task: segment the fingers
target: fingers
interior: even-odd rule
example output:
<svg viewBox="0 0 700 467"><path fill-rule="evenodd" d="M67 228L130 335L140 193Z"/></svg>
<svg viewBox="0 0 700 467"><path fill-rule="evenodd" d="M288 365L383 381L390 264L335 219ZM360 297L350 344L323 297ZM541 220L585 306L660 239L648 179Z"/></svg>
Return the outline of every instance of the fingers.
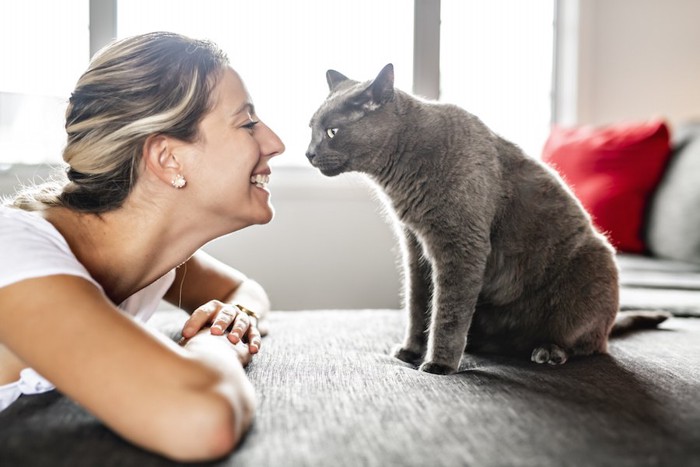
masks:
<svg viewBox="0 0 700 467"><path fill-rule="evenodd" d="M214 319L211 329L212 334L217 335L222 335L226 329L228 329L231 324L237 317L238 310L234 306L226 304L221 304L221 308L219 309L218 313Z"/></svg>
<svg viewBox="0 0 700 467"><path fill-rule="evenodd" d="M257 326L253 325L249 327L247 335L249 346L249 351L251 354L255 354L259 351L261 343L261 334Z"/></svg>
<svg viewBox="0 0 700 467"><path fill-rule="evenodd" d="M210 302L195 310L190 317L185 323L183 327L182 334L184 338L191 338L201 329L210 322L212 315L219 309L214 302Z"/></svg>
<svg viewBox="0 0 700 467"><path fill-rule="evenodd" d="M246 332L251 326L251 320L249 316L245 313L239 312L235 318L232 329L228 336L230 341L235 344L241 341Z"/></svg>
<svg viewBox="0 0 700 467"><path fill-rule="evenodd" d="M261 333L257 326L257 319L242 311L236 306L216 300L212 300L194 311L183 327L182 334L184 339L189 339L206 326L211 324L210 332L214 335L223 335L229 330L227 337L234 345L245 342L251 355L259 351L261 343Z"/></svg>

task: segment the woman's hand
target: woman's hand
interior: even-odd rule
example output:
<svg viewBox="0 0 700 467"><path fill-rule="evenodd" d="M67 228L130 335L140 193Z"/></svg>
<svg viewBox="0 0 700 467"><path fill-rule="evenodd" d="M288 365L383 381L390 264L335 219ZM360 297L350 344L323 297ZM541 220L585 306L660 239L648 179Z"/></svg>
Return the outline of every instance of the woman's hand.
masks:
<svg viewBox="0 0 700 467"><path fill-rule="evenodd" d="M237 345L241 343L246 344L250 354L254 354L259 351L261 343L261 334L258 328L257 318L246 313L234 305L216 300L212 300L197 308L183 326L182 334L185 339L191 338L207 325L211 326L210 330L211 334L220 336L228 333L227 338L232 344Z"/></svg>
<svg viewBox="0 0 700 467"><path fill-rule="evenodd" d="M215 350L223 355L232 348L236 352L238 359L242 366L247 366L251 361L253 356L250 350L250 345L240 340L236 344L232 344L229 339L222 335L215 335L208 329L199 329L191 338L183 339L180 343L181 346L189 350L197 350L202 346L208 350Z"/></svg>

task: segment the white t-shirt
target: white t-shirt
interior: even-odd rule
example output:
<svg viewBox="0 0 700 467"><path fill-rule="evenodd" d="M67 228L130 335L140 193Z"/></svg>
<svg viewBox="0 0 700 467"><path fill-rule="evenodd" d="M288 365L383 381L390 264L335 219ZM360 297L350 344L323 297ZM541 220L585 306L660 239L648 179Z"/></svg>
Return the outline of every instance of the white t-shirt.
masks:
<svg viewBox="0 0 700 467"><path fill-rule="evenodd" d="M61 234L47 221L37 214L0 205L0 288L26 279L61 274L75 275L90 281L102 290L101 286L93 279L85 268L77 259ZM174 281L176 270L171 270L162 277L128 298L118 306L121 310L143 322L147 321L157 309L163 297ZM31 369L26 369L21 372L20 381L0 386L0 410L4 409L22 394L33 394L52 390L54 386Z"/></svg>

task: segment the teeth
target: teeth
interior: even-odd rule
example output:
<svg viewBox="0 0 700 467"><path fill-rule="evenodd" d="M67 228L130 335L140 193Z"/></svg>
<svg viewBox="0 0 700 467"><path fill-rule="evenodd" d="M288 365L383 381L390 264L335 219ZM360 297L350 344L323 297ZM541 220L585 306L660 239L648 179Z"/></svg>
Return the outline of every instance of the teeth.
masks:
<svg viewBox="0 0 700 467"><path fill-rule="evenodd" d="M269 175L257 174L250 177L250 183L262 188L265 188L269 181Z"/></svg>

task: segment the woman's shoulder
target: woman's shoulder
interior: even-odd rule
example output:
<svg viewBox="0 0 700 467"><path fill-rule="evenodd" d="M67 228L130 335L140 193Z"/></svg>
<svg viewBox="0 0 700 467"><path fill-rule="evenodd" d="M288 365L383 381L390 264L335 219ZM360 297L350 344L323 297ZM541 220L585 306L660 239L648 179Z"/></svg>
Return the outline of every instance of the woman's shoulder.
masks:
<svg viewBox="0 0 700 467"><path fill-rule="evenodd" d="M50 234L54 233L60 236L54 227L39 214L37 213L5 205L0 205L0 232L4 233L12 231L27 231L32 232L36 229L41 232Z"/></svg>
<svg viewBox="0 0 700 467"><path fill-rule="evenodd" d="M16 208L4 206L0 206L0 251L9 252L19 247L20 248L33 246L38 247L42 244L52 244L60 249L69 248L65 240L59 232L50 223L37 213L26 211Z"/></svg>
<svg viewBox="0 0 700 467"><path fill-rule="evenodd" d="M0 287L26 279L56 274L68 274L81 276L95 283L83 265L79 262L62 236L51 224L38 214L6 206L0 206L0 256L3 260L0 264Z"/></svg>

